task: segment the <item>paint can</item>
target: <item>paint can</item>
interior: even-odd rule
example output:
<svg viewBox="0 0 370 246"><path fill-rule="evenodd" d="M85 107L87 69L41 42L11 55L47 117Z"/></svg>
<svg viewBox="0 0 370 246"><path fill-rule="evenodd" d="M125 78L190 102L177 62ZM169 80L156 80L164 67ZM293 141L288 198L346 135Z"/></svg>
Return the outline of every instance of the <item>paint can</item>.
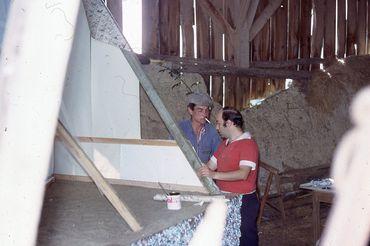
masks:
<svg viewBox="0 0 370 246"><path fill-rule="evenodd" d="M166 199L167 204L167 208L170 210L179 210L181 209L181 205L180 194L179 192L170 192L168 196L167 194L167 201Z"/></svg>

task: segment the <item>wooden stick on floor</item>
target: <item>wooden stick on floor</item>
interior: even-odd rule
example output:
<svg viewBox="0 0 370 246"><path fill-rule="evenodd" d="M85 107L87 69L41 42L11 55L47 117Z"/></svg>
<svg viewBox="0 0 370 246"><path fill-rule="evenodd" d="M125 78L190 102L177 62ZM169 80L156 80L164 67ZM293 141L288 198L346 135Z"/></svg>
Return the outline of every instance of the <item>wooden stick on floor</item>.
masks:
<svg viewBox="0 0 370 246"><path fill-rule="evenodd" d="M111 203L121 216L127 223L133 231L137 231L141 229L141 227L124 203L122 202L113 188L104 178L97 168L77 142L60 121L58 121L57 132L58 137L63 143L67 149L72 155L80 165L92 179L96 185Z"/></svg>

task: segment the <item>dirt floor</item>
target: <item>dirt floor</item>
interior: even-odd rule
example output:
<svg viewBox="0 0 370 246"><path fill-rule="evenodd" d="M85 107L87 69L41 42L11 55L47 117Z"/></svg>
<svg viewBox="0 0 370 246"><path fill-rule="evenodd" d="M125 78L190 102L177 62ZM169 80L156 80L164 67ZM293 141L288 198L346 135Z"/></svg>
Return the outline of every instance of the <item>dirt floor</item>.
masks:
<svg viewBox="0 0 370 246"><path fill-rule="evenodd" d="M206 206L193 206L193 203L182 203L181 213L168 210L163 202L154 201L152 197L158 193L162 193L162 190L133 187L121 186L114 186L118 194L132 210L140 223L146 227L138 233L133 233L117 214L114 209L98 191L95 185L91 183L64 181L57 181L48 188L45 195L44 204L40 225L37 245L126 245L143 237L162 230L180 221L185 218L189 218L203 211ZM269 207L266 207L263 219L260 228L260 245L313 245L312 234L312 213L311 196L291 199L285 202L287 218L286 223L283 225L280 215ZM329 206L322 205L321 210L322 225L329 211Z"/></svg>
<svg viewBox="0 0 370 246"><path fill-rule="evenodd" d="M260 233L260 245L276 246L285 245L293 246L315 245L313 241L312 214L312 196L308 193L306 193L302 196L296 197L284 202L286 214L286 222L283 224L280 214L271 208L270 207L266 207L262 221L259 229ZM321 226L322 230L330 210L330 204L321 203L320 210ZM274 201L272 202L277 204L278 204Z"/></svg>
<svg viewBox="0 0 370 246"><path fill-rule="evenodd" d="M117 185L113 186L121 199L125 202L135 216L138 221L144 228L138 232L132 232L116 211L100 192L93 183L65 181L57 181L49 186L45 194L43 209L39 229L37 245L50 245L54 246L65 245L127 245L142 238L153 234L180 222L184 219L192 217L204 211L207 205L195 206L192 203L182 202L182 209L178 211L168 210L165 202L153 201L153 195L164 192L159 189L153 189L129 186Z"/></svg>

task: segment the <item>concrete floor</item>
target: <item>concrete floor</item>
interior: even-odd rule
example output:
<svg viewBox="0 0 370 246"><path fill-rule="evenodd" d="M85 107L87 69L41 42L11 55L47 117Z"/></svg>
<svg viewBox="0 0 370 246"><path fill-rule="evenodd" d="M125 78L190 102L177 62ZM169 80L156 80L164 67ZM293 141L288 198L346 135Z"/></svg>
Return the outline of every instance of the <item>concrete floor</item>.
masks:
<svg viewBox="0 0 370 246"><path fill-rule="evenodd" d="M128 226L105 197L101 195L96 186L92 183L88 183L72 181L57 181L48 188L45 194L42 216L40 222L37 245L127 245L139 239L153 234L178 223L184 219L189 218L204 211L207 204L200 206L194 206L194 203L186 202L182 202L182 209L178 211L172 211L167 209L166 202L154 201L153 196L158 193L164 193L159 189L153 189L119 185L113 185L120 198L124 201L143 228L140 232L132 232Z"/></svg>

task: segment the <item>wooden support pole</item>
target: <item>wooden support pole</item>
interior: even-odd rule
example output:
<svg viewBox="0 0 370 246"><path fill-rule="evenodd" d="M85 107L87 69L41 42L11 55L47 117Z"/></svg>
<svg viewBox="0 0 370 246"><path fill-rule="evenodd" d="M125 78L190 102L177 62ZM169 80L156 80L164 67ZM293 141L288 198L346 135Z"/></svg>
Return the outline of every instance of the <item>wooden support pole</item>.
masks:
<svg viewBox="0 0 370 246"><path fill-rule="evenodd" d="M88 156L73 137L63 125L60 121L58 121L57 132L57 136L63 143L67 149L72 155L80 165L92 179L101 192L103 193L113 206L121 216L127 223L133 231L137 231L141 229L141 227L124 203L122 202L113 188L105 179Z"/></svg>
<svg viewBox="0 0 370 246"><path fill-rule="evenodd" d="M170 133L174 138L195 172L202 166L202 164L198 156L195 152L190 142L185 138L174 120L171 115L166 108L162 100L159 96L154 87L151 81L147 75L144 71L136 55L132 52L121 48L123 54L133 70L139 80L141 85L147 94L153 105L155 107L162 119ZM199 179L211 194L220 194L219 188L215 184L211 178L207 177L203 177Z"/></svg>
<svg viewBox="0 0 370 246"><path fill-rule="evenodd" d="M11 1L7 18L4 38L1 49L0 66L0 197L0 245L36 245L37 236L44 195L45 185L50 164L50 158L52 150L58 113L63 91L63 87L70 53L72 49L74 38L74 33L80 6L80 1L63 1L55 2L40 0L31 1Z"/></svg>
<svg viewBox="0 0 370 246"><path fill-rule="evenodd" d="M156 91L151 81L143 69L137 57L132 50L124 36L117 30L118 28L113 24L108 24L105 29L91 29L91 33L92 37L103 42L112 44L119 48L133 71L137 77L141 85L147 94L153 105L155 107L170 133L174 138L191 166L195 172L202 166L202 164L198 156L194 150L191 144L182 134L176 123L166 108L162 100ZM114 23L105 6L100 0L84 0L83 2L86 10L89 23L94 23L98 22L107 23ZM218 194L221 192L210 177L204 177L199 179L210 194ZM101 32L107 32L102 35L101 36ZM107 35L108 39L103 35Z"/></svg>

